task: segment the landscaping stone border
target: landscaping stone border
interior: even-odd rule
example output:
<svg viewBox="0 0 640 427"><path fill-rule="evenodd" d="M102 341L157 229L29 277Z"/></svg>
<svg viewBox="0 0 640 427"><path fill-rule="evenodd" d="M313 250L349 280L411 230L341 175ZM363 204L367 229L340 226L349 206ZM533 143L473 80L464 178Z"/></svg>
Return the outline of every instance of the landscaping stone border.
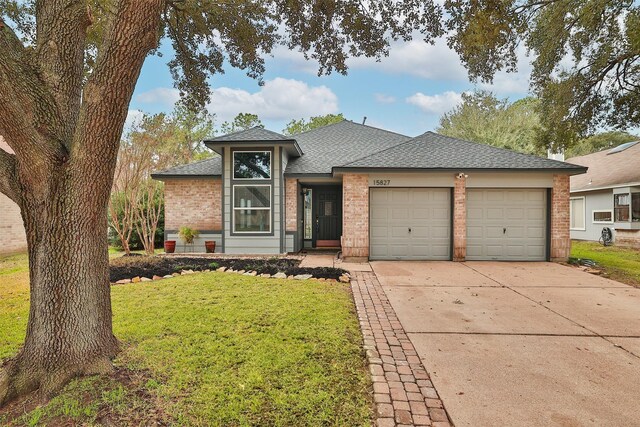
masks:
<svg viewBox="0 0 640 427"><path fill-rule="evenodd" d="M169 279L175 277L200 273L206 273L213 272L242 275L247 276L266 278L298 280L308 280L312 279L320 281L349 283L351 279L350 273L344 273L337 279L333 279L319 278L315 277L311 274L288 275L283 272L279 272L275 274L261 274L254 270L247 271L245 270L233 270L232 268L220 267L215 270L208 269L204 270L184 270L168 275L162 276L154 275L150 278L142 276L138 276L131 278L121 279L111 284L114 285L118 285L134 283L147 282L158 280Z"/></svg>
<svg viewBox="0 0 640 427"><path fill-rule="evenodd" d="M376 408L376 426L381 427L425 426L442 427L452 426L447 413L413 345L406 334L375 274L368 272L354 272L355 277L350 281L364 342L368 364L373 382L374 399Z"/></svg>

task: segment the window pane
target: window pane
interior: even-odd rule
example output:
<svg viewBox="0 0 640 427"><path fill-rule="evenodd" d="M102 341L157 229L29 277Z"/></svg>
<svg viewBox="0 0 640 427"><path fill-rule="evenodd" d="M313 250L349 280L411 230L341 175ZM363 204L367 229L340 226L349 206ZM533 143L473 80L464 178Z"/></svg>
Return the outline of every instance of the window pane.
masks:
<svg viewBox="0 0 640 427"><path fill-rule="evenodd" d="M640 193L632 193L632 221L635 222L639 222L640 220Z"/></svg>
<svg viewBox="0 0 640 427"><path fill-rule="evenodd" d="M234 207L239 208L248 208L271 207L270 193L271 193L269 186L234 186Z"/></svg>
<svg viewBox="0 0 640 427"><path fill-rule="evenodd" d="M596 222L612 222L612 215L610 211L594 211L593 214L593 221Z"/></svg>
<svg viewBox="0 0 640 427"><path fill-rule="evenodd" d="M614 213L615 221L622 222L629 221L629 214L630 194L615 194L614 197Z"/></svg>
<svg viewBox="0 0 640 427"><path fill-rule="evenodd" d="M584 207L584 199L572 199L570 205L570 228L577 229L581 229L585 228Z"/></svg>
<svg viewBox="0 0 640 427"><path fill-rule="evenodd" d="M308 240L312 240L312 229L313 225L312 214L312 189L305 189L304 192L304 239Z"/></svg>
<svg viewBox="0 0 640 427"><path fill-rule="evenodd" d="M254 210L243 209L239 210L234 210L235 226L235 232L245 232L266 233L270 232L270 209L266 210Z"/></svg>
<svg viewBox="0 0 640 427"><path fill-rule="evenodd" d="M270 171L271 163L271 152L234 152L234 178L239 179L270 179L271 175Z"/></svg>

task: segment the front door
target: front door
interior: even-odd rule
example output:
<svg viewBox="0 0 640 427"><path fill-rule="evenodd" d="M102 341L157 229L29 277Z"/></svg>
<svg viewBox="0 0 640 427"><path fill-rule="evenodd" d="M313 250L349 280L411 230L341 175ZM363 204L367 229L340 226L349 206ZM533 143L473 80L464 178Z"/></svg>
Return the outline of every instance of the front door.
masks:
<svg viewBox="0 0 640 427"><path fill-rule="evenodd" d="M314 188L315 199L313 204L315 208L314 216L315 220L314 247L340 247L340 237L342 233L342 188L339 186L324 186Z"/></svg>

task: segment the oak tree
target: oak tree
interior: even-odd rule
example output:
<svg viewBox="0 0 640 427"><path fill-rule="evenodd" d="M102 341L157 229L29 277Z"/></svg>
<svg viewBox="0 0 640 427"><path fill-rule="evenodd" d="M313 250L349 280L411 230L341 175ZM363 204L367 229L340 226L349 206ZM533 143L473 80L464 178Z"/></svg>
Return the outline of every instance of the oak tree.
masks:
<svg viewBox="0 0 640 427"><path fill-rule="evenodd" d="M531 154L546 155L546 148L538 145L536 137L540 127L540 118L536 110L539 100L532 98L525 98L512 103L505 99L499 99L490 92L484 91L475 92L462 94L462 102L440 118L440 125L436 132L449 136Z"/></svg>
<svg viewBox="0 0 640 427"><path fill-rule="evenodd" d="M17 396L37 389L48 395L78 375L110 372L119 344L112 331L112 316L108 275L107 208L125 116L145 58L157 51L160 42L170 44L175 55L168 65L187 106L193 110L209 101L208 75L221 71L225 62L259 79L264 70L264 58L279 44L318 60L320 73L345 72L348 56L386 56L392 39L408 39L419 30L427 41L442 34L440 7L431 0L364 2L357 0L256 1L236 0L217 2L201 0L4 0L0 4L0 133L16 154L0 151L0 190L20 207L25 227L29 255L30 309L25 341L18 353L0 367L0 405Z"/></svg>
<svg viewBox="0 0 640 427"><path fill-rule="evenodd" d="M541 144L556 150L574 144L577 140L607 127L621 129L637 127L640 123L640 3L628 0L446 0L444 6L448 13L449 45L457 51L473 80L491 81L498 70L515 71L518 60L518 47L524 44L532 55L531 85L535 95L539 98L542 123L538 137Z"/></svg>

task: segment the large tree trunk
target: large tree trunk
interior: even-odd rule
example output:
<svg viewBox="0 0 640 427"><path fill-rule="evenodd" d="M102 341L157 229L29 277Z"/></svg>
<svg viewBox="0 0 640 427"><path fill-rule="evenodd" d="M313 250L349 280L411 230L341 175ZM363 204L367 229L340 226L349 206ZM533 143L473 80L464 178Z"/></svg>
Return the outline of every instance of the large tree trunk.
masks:
<svg viewBox="0 0 640 427"><path fill-rule="evenodd" d="M107 204L112 184L120 138L130 100L145 57L157 45L163 0L115 0L109 13L104 36L91 76L85 82L83 57L87 28L92 22L84 1L49 0L36 3L37 41L35 49L26 49L15 34L0 20L0 93L4 94L0 107L0 132L16 155L0 151L0 190L20 206L26 230L29 255L30 283L30 310L25 343L17 355L0 367L0 406L15 397L37 389L49 395L78 375L109 372L112 368L111 360L117 352L117 341L112 332L107 239Z"/></svg>
<svg viewBox="0 0 640 427"><path fill-rule="evenodd" d="M112 358L116 355L118 346L112 330L107 239L106 202L103 191L92 192L90 186L75 174L65 170L50 179L48 183L59 197L43 200L26 198L23 213L29 251L30 289L30 313L25 343L18 355L9 362L0 381L0 404L18 395L37 389L46 394L55 391L70 379L79 375L110 372Z"/></svg>

